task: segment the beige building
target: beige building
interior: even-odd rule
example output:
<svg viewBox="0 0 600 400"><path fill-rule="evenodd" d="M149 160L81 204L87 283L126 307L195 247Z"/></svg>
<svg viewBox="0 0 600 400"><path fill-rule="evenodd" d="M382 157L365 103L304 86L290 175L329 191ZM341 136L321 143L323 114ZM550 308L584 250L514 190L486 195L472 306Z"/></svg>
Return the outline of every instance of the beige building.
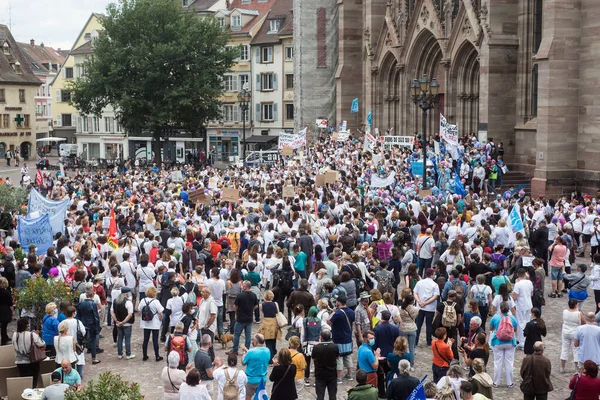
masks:
<svg viewBox="0 0 600 400"><path fill-rule="evenodd" d="M525 171L532 179L533 195L557 196L578 189L595 193L600 181L600 109L597 105L600 70L597 66L600 59L600 0L366 0L362 1L338 0L335 5L322 1L323 14L336 16L335 25L338 35L335 106L335 120L347 120L351 129L360 128L369 111L373 109L373 125L381 131L393 127L397 135L409 135L421 131L420 114L410 96L410 82L424 74L436 78L441 85L439 104L428 115L427 134L438 132L440 112L459 126L460 134L477 134L482 141L490 138L505 145L505 158L511 169ZM306 37L316 36L315 49L305 48L300 57L318 52L320 39L326 40L328 31L317 25L314 32L303 32ZM349 113L353 98L359 98L360 108L358 115ZM329 94L329 88L313 85L315 96ZM324 73L316 68L304 70L300 80L314 72Z"/></svg>
<svg viewBox="0 0 600 400"><path fill-rule="evenodd" d="M0 157L4 158L9 150L13 155L17 150L25 161L35 155L35 149L36 135L35 131L36 117L36 106L35 97L38 89L42 83L34 74L30 66L7 26L0 24L0 141Z"/></svg>

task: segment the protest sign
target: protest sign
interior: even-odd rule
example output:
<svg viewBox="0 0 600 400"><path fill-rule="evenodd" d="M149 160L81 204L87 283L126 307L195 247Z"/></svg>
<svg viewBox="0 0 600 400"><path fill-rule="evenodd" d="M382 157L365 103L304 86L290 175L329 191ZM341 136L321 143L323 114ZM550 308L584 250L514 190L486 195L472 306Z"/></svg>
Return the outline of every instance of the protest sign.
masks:
<svg viewBox="0 0 600 400"><path fill-rule="evenodd" d="M282 196L285 198L294 197L295 195L295 187L293 186L284 186L282 192Z"/></svg>
<svg viewBox="0 0 600 400"><path fill-rule="evenodd" d="M383 149L387 151L391 151L394 146L405 147L412 149L414 145L414 136L381 136L382 141Z"/></svg>
<svg viewBox="0 0 600 400"><path fill-rule="evenodd" d="M242 206L246 209L252 208L252 209L256 210L260 208L261 204L257 202L252 202L244 201L242 204Z"/></svg>
<svg viewBox="0 0 600 400"><path fill-rule="evenodd" d="M291 147L287 146L281 149L281 154L284 156L292 156L293 154L293 149Z"/></svg>
<svg viewBox="0 0 600 400"><path fill-rule="evenodd" d="M315 183L317 187L320 187L325 186L325 175L323 174L320 174L316 175Z"/></svg>
<svg viewBox="0 0 600 400"><path fill-rule="evenodd" d="M322 129L326 129L328 126L328 120L326 119L317 119L316 122L317 128Z"/></svg>
<svg viewBox="0 0 600 400"><path fill-rule="evenodd" d="M377 175L373 175L371 178L371 187L376 188L381 188L389 186L393 184L395 176L395 171L392 171L388 176L384 178L380 177Z"/></svg>
<svg viewBox="0 0 600 400"><path fill-rule="evenodd" d="M325 183L335 183L337 180L338 172L336 171L330 170L325 173Z"/></svg>
<svg viewBox="0 0 600 400"><path fill-rule="evenodd" d="M440 112L440 137L449 144L454 146L458 146L458 126L456 125L449 124L444 116Z"/></svg>
<svg viewBox="0 0 600 400"><path fill-rule="evenodd" d="M296 149L302 147L306 145L306 128L296 134L290 134L282 132L279 135L278 149L281 150L287 147L292 149Z"/></svg>
<svg viewBox="0 0 600 400"><path fill-rule="evenodd" d="M239 199L239 190L235 188L224 188L221 196L222 200L236 203Z"/></svg>
<svg viewBox="0 0 600 400"><path fill-rule="evenodd" d="M183 175L181 171L179 170L175 171L173 171L171 175L171 178L173 182L180 182L184 180Z"/></svg>
<svg viewBox="0 0 600 400"><path fill-rule="evenodd" d="M110 225L110 217L103 217L102 222L102 229L109 229Z"/></svg>
<svg viewBox="0 0 600 400"><path fill-rule="evenodd" d="M209 181L208 188L211 189L217 189L218 181L218 177L211 177L210 179L209 177Z"/></svg>
<svg viewBox="0 0 600 400"><path fill-rule="evenodd" d="M46 254L48 249L53 245L53 229L50 223L50 218L48 212L39 217L34 219L25 218L20 216L18 218L17 235L22 248L27 249L29 245L36 245L36 255Z"/></svg>
<svg viewBox="0 0 600 400"><path fill-rule="evenodd" d="M69 205L69 199L61 200L60 201L50 200L42 196L37 190L32 188L29 196L28 205L28 215L31 219L33 213L37 211L39 216L47 213L49 214L50 222L52 227L53 233L64 232L64 218Z"/></svg>
<svg viewBox="0 0 600 400"><path fill-rule="evenodd" d="M342 131L337 132L337 137L336 141L341 142L345 141L349 139L349 132L344 130Z"/></svg>

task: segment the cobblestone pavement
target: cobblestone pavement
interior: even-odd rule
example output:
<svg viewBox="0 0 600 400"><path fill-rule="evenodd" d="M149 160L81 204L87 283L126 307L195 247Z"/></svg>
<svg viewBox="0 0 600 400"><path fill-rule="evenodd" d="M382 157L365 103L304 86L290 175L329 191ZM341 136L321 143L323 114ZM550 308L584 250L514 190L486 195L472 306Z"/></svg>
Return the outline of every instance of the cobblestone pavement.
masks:
<svg viewBox="0 0 600 400"><path fill-rule="evenodd" d="M112 336L108 328L103 328L104 339L101 340L101 347L105 349L104 353L98 356L102 363L92 366L90 356L85 360L89 363L84 367L84 381L87 381L107 371L120 374L126 379L138 383L142 392L147 400L157 400L163 398L160 374L166 362L154 362L152 346L149 346L150 360L142 362L142 333L137 322L132 337L132 353L136 355L136 359L128 360L118 360L116 349L112 344ZM546 347L545 354L552 362L552 382L555 390L548 395L549 400L563 400L569 396L568 384L574 372L574 367L572 362L567 363L567 373L563 374L559 373L561 341L562 310L566 308L566 296L560 299L546 298L546 305L543 310L543 316L548 328L548 334L544 341ZM494 398L508 400L524 398L518 387L521 381L519 371L524 354L518 349L515 354L514 373L515 388L509 389L504 383L498 388L494 389ZM415 371L412 375L421 378L426 374L431 375L431 349L427 347L417 347L415 361ZM338 387L337 399L346 399L346 390L355 385L354 381L344 381L342 385ZM316 398L314 387L305 388L298 394L300 399L311 399ZM221 343L216 343L215 352L222 360L226 360L225 352L231 350L231 343L228 344L228 350L222 349ZM594 311L593 292L583 306L584 311ZM491 353L488 365L488 373L493 376L493 356ZM548 293L551 283L550 279L546 279L546 289ZM212 399L217 399L216 389L211 395ZM253 324L253 332L257 331L259 325ZM284 346L284 342L279 342L277 348ZM578 262L589 262L589 260L578 259ZM271 384L267 383L268 394ZM14 329L14 321L9 328ZM164 355L161 342L161 355ZM311 382L315 382L312 375Z"/></svg>

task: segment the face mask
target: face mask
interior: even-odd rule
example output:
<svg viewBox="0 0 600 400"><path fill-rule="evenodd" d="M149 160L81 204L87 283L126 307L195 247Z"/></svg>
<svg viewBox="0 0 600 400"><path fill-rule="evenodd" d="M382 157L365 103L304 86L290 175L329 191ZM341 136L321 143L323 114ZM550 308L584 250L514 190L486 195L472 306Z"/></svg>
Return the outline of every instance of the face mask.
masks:
<svg viewBox="0 0 600 400"><path fill-rule="evenodd" d="M369 342L369 344L372 348L375 344L375 339L370 339Z"/></svg>

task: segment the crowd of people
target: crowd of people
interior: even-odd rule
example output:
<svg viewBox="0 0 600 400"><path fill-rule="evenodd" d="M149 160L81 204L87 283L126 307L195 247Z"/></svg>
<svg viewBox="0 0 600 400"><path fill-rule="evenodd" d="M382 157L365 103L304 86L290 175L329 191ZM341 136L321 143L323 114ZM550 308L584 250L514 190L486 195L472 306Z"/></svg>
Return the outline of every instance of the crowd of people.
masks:
<svg viewBox="0 0 600 400"><path fill-rule="evenodd" d="M105 343L116 343L118 359L132 360L137 356L131 342L136 323L143 331L142 361L167 362L160 377L165 399L250 399L271 380L270 399L298 398L304 390L314 390L318 399L335 399L339 383L357 380L347 397L354 399L406 399L421 383L417 376L430 375L423 385L428 399L492 399L497 386L513 387L515 350L527 354L520 368L521 388L526 399L543 399L552 390L551 363L545 356L543 339L547 333L543 310L561 308L563 293L569 298L563 317L560 373L574 373L571 385L577 399L598 398L600 351L600 251L600 198L577 194L571 198L533 200L514 188L498 189L504 168L500 145L461 138L457 160L431 143L429 156L435 162L424 171L432 193L420 193L420 178L411 171L418 149L367 147L362 140L334 141L321 138L300 154L269 166L210 168L183 167L181 180L172 170L141 169L131 165L93 173L77 172L57 177L45 172L43 182L31 183L48 199L71 199L63 233L57 233L52 247L41 257L33 245L24 261L15 261L14 253L20 246L12 229L5 234L0 283L2 344L13 343L20 375L37 377L39 365L31 359L31 347L44 345L48 356L54 357L63 383L79 388L88 352L92 365L100 363ZM10 289L22 289L30 278L63 281L75 295L72 302L61 299L47 305L40 332L31 331L27 310L14 310ZM508 217L514 208L523 222L523 230L514 233ZM215 342L232 346L225 361L215 355ZM416 370L416 360L432 364L429 371ZM111 238L106 220L114 218L117 230ZM324 184L320 177L337 170L335 180ZM12 339L7 328L13 316L18 319ZM593 303L597 312L582 312L582 304ZM547 294L544 281L550 276L553 290ZM374 176L388 185L373 188ZM590 263L578 263L575 257L590 257ZM283 195L284 187L293 186L293 195ZM494 376L486 372L491 357ZM571 356L576 368L566 368Z"/></svg>

